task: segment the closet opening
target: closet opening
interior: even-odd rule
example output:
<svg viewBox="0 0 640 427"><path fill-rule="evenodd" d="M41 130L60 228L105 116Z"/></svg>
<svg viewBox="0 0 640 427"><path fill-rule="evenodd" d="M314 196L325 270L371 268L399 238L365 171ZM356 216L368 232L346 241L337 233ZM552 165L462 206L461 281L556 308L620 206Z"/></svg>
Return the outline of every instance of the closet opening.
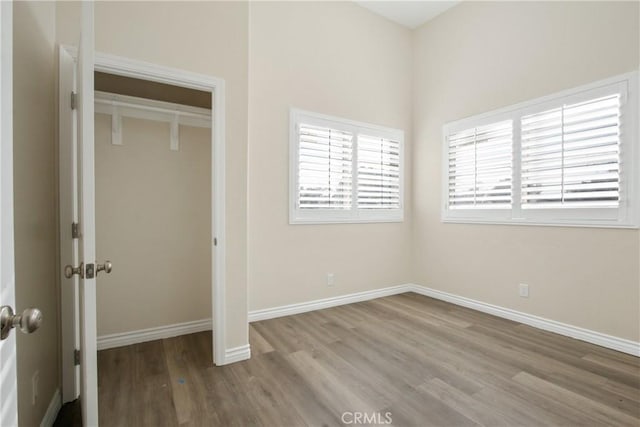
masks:
<svg viewBox="0 0 640 427"><path fill-rule="evenodd" d="M130 378L137 361L161 360L165 354L163 338L178 336L187 351L204 353L196 356L201 360L212 360L212 336L211 332L212 282L215 272L212 262L212 178L213 174L212 141L212 97L210 92L100 72L95 72L95 179L96 251L97 259L108 259L113 265L111 273L97 275L98 384ZM100 372L106 365L110 374L121 371L123 378L108 378ZM133 344L125 350L121 347Z"/></svg>
<svg viewBox="0 0 640 427"><path fill-rule="evenodd" d="M59 209L61 305L62 353L62 403L82 397L95 410L98 405L98 382L103 381L126 381L128 371L146 372L136 354L146 352L152 365L161 362L151 342L178 336L177 344L186 344L182 337L201 337L186 348L194 352L202 363L219 366L237 361L237 352L226 348L226 182L225 81L217 77L97 52L83 63L75 47L59 46ZM124 374L107 377L98 372L98 357L116 365L116 371ZM132 345L127 358L109 350ZM91 76L91 85L86 85L86 72ZM111 262L111 272L107 273L107 260ZM79 277L85 271L85 266L87 279Z"/></svg>

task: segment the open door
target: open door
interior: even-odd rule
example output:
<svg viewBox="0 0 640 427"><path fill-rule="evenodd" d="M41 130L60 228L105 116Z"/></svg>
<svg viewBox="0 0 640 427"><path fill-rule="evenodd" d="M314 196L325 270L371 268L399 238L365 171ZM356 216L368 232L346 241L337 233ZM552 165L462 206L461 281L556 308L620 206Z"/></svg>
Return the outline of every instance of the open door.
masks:
<svg viewBox="0 0 640 427"><path fill-rule="evenodd" d="M94 17L93 2L82 2L81 36L78 51L77 74L78 142L78 174L77 172L78 204L79 255L84 264L84 274L80 274L79 287L80 355L82 420L84 426L98 426L97 357L96 295L95 230L94 140Z"/></svg>
<svg viewBox="0 0 640 427"><path fill-rule="evenodd" d="M15 298L14 228L13 153L13 73L12 2L0 2L0 163L0 334L0 426L18 426L18 421L16 336L12 332L14 328L24 333L33 333L42 323L42 314L37 308L28 308L21 312L14 312Z"/></svg>
<svg viewBox="0 0 640 427"><path fill-rule="evenodd" d="M0 2L0 53L1 57L0 74L0 200L1 207L0 214L0 307L15 307L14 241L13 230L13 167L12 98L12 2ZM0 340L0 426L13 426L18 424L17 417L16 343L15 334L7 333L5 339ZM6 327L2 324L2 335Z"/></svg>
<svg viewBox="0 0 640 427"><path fill-rule="evenodd" d="M61 229L62 250L61 259L68 264L64 267L63 304L73 303L72 307L67 305L62 309L72 311L78 316L63 316L63 321L71 318L72 327L79 331L75 344L77 352L73 355L63 354L63 370L68 369L68 358L80 363L79 391L74 380L71 384L63 384L64 401L73 400L79 393L82 410L82 421L85 426L98 426L98 371L96 335L96 276L101 266L96 265L95 232L94 157L94 114L93 83L94 59L93 2L82 2L82 22L76 62L72 63L67 53L60 52L61 72L63 67L75 67L74 73L64 73L65 81L61 73L60 98L61 106L70 99L66 106L72 114L65 114L61 108L61 126L69 127L70 139L60 140L61 169L60 173Z"/></svg>

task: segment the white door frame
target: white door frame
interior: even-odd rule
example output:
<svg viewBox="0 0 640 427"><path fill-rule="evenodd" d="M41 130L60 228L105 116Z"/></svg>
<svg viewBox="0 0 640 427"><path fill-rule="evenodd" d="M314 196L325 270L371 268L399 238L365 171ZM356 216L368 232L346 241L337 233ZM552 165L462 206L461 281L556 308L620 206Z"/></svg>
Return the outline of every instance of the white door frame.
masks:
<svg viewBox="0 0 640 427"><path fill-rule="evenodd" d="M0 52L1 56L0 69L0 218L0 305L7 305L16 310L15 301L14 227L13 216L13 111L12 63L13 41L12 31L13 11L11 2L0 2ZM12 331L6 340L0 341L0 425L18 425L16 331Z"/></svg>
<svg viewBox="0 0 640 427"><path fill-rule="evenodd" d="M95 52L95 71L157 82L187 88L210 92L212 97L212 145L211 156L212 172L211 243L214 247L212 253L212 302L213 362L216 366L226 364L225 304L226 266L225 209L225 81L219 78L112 55ZM70 401L78 396L76 385L76 368L70 364L73 360L68 356L74 353L70 346L76 341L65 337L75 337L75 330L68 329L77 323L74 309L62 309L63 359L63 402ZM77 59L77 47L60 45L60 57L63 50ZM63 126L61 113L60 122L60 138L69 138L68 126ZM59 96L61 105L69 101L69 95L60 92ZM72 224L61 224L61 237L65 227L69 230ZM61 61L60 73L64 72ZM69 281L64 280L62 287Z"/></svg>

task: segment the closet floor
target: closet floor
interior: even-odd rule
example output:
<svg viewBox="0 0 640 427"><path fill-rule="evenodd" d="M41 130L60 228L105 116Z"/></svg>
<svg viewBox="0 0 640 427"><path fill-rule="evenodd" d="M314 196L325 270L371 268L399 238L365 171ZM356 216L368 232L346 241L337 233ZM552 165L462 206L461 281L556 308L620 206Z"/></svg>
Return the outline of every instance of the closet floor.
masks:
<svg viewBox="0 0 640 427"><path fill-rule="evenodd" d="M640 359L600 347L412 293L408 293L302 314L252 323L249 329L252 359L222 367L211 367L211 333L205 332L106 350L98 352L99 376L99 413L101 426L163 426L261 425L270 426L388 424L399 426L439 426L640 425Z"/></svg>

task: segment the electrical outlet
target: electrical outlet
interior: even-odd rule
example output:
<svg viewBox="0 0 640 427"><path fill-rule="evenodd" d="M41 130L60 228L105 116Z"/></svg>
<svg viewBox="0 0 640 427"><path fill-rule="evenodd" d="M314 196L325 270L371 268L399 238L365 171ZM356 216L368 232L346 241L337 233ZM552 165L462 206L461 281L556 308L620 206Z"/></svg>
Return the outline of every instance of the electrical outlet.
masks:
<svg viewBox="0 0 640 427"><path fill-rule="evenodd" d="M32 377L32 405L36 404L39 393L39 371L35 371Z"/></svg>
<svg viewBox="0 0 640 427"><path fill-rule="evenodd" d="M529 285L527 284L519 284L519 296L521 297L528 298L529 296Z"/></svg>
<svg viewBox="0 0 640 427"><path fill-rule="evenodd" d="M327 273L327 286L334 286L335 282L335 277L333 273Z"/></svg>

